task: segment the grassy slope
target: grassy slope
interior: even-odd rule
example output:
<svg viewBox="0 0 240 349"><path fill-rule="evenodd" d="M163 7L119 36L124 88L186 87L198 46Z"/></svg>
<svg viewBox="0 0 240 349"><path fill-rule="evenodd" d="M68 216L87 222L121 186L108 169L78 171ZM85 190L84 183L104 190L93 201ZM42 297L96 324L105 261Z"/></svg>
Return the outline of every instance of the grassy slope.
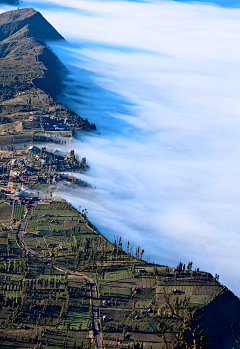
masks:
<svg viewBox="0 0 240 349"><path fill-rule="evenodd" d="M164 289L170 294L175 288L180 291L179 300L185 296L190 297L191 303L203 308L206 313L205 325L209 332L215 334L209 348L225 348L225 344L232 341L231 326L232 320L240 321L240 302L235 296L209 274L204 272L184 272L175 274L173 268L166 270L166 266L157 266L157 275L154 265L137 259L121 251L113 252L114 248L104 237L86 226L87 220L68 204L64 202L54 202L50 205L37 205L27 226L27 231L37 233L37 238L28 237L24 238L26 245L34 250L37 243L42 254L46 255L50 252L54 253L53 261L72 270L83 270L97 281L100 295L100 315L111 318L111 322L102 322L101 326L104 334L104 348L113 348L117 338L121 339L123 334L123 327L125 327L126 335L123 347L135 341L143 342L145 348L161 349L161 341L154 332L152 326L165 303L164 298ZM68 318L75 322L74 317L84 319L84 315L77 314L71 306ZM137 294L132 293L133 286L138 290ZM143 271L142 276L137 272L140 267ZM51 214L53 217L43 217L46 213ZM153 313L146 312L151 306ZM63 246L63 251L58 251L59 246ZM104 277L101 275L104 270ZM133 319L138 316L137 320Z"/></svg>
<svg viewBox="0 0 240 349"><path fill-rule="evenodd" d="M211 349L223 349L232 342L231 324L233 320L240 322L240 302L235 296L209 274L204 272L187 272L175 273L174 268L158 265L156 266L136 258L115 247L103 236L93 229L87 219L65 201L54 201L48 205L37 204L27 225L27 231L35 233L36 237L24 236L24 242L28 247L43 255L54 254L51 258L54 262L71 270L80 270L97 281L100 296L99 303L101 317L106 316L112 321L101 322L105 349L115 347L116 340L125 337L122 348L133 348L134 342L144 343L144 349L162 349L161 339L154 333L153 327L165 302L163 294L165 290L170 293L176 288L180 293L178 298L190 297L191 303L202 308L205 313L204 324L210 333L215 334L209 347ZM88 349L90 342L88 329L91 329L90 304L90 289L81 279L71 276L66 279L63 273L51 268L47 263L22 254L16 243L16 230L0 231L1 244L0 277L0 292L6 296L6 301L0 315L0 332L1 348L27 348L30 344L41 340L45 348L61 348L68 339L68 348L74 348L75 344L81 348L82 344ZM2 203L4 208L2 218L8 227L13 208ZM14 219L23 217L24 211L21 207L15 207L13 214ZM138 289L136 294L132 293L132 288ZM147 312L150 307L154 312ZM142 275L137 271L142 269Z"/></svg>
<svg viewBox="0 0 240 349"><path fill-rule="evenodd" d="M29 117L31 111L35 111L41 114L49 114L49 111L54 105L52 97L55 99L60 94L62 86L61 78L62 74L66 74L66 69L56 56L49 48L46 43L46 40L63 40L62 36L51 26L39 12L30 8L6 12L0 15L0 110L1 124L5 125L3 129L10 131L12 126L5 128L7 122L13 123ZM58 115L59 110L65 109L64 117L70 118L74 113L59 104L55 104L54 116ZM79 117L79 127L87 130L91 128L88 122ZM30 99L37 95L37 89L41 89L41 96L38 96L38 101L30 103ZM25 100L17 100L19 92L26 92ZM13 129L17 129L18 134L18 125L13 125Z"/></svg>
<svg viewBox="0 0 240 349"><path fill-rule="evenodd" d="M60 92L61 86L58 71L65 69L55 55L51 52L45 43L46 40L58 40L62 39L61 35L43 18L41 14L32 9L25 9L7 12L0 15L0 56L1 60L0 81L2 99L9 99L18 91L24 90L32 85L33 79L39 79L34 81L36 85L44 89L48 93L55 97Z"/></svg>
<svg viewBox="0 0 240 349"><path fill-rule="evenodd" d="M80 347L92 349L94 348L89 337L89 330L91 330L91 320L89 308L90 304L90 287L78 278L70 277L66 279L63 273L51 268L46 262L40 262L33 258L24 255L16 243L16 235L18 223L16 223L15 230L0 231L0 246L1 250L0 267L0 293L5 295L5 301L2 309L0 312L0 348L27 348L35 346L39 339L44 344L44 348L63 348L63 344L67 342L68 348ZM14 208L13 218L22 218L25 210L20 206ZM2 215L2 220L5 219L6 226L9 226L9 217L13 208L14 207L8 206L8 212ZM78 327L81 321L81 330L76 331Z"/></svg>

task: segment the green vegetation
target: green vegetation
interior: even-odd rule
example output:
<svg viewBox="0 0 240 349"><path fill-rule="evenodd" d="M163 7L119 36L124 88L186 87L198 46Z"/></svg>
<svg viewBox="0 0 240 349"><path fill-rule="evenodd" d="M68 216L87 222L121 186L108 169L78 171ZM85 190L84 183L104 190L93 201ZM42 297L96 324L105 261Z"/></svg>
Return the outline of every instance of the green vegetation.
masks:
<svg viewBox="0 0 240 349"><path fill-rule="evenodd" d="M218 282L218 274L214 277L208 273L192 268L192 261L186 265L180 262L176 268L160 265L154 265L143 260L144 250L139 246L134 248L128 240L125 252L121 237L116 238L112 244L88 221L86 209L79 212L64 200L39 200L35 203L25 200L26 208L22 205L12 205L13 200L1 195L0 204L0 294L4 296L0 317L0 338L1 348L51 348L92 349L97 347L93 332L94 324L95 291L97 287L100 318L100 329L103 339L103 348L110 349L119 347L127 349L162 349L169 348L176 344L176 339L188 340L182 337L190 314L196 325L201 312L202 325L215 335L213 345L209 344L209 349L221 348L221 345L229 346L233 341L231 325L231 321L240 322L240 300ZM44 42L48 39L63 39L53 27L37 12L32 9L24 9L0 14L0 146L21 142L47 139L59 133L52 129L52 121L69 119L68 124L87 130L96 128L91 124L55 101L56 96L61 92L61 83L58 72L64 73L64 68ZM31 163L31 172L42 178L39 186L46 186L47 179L46 172L41 172L52 160L54 156L47 154L46 149L37 151L35 155L25 152L25 159L19 167L26 171L25 165ZM76 156L72 150L69 159L64 160L67 168L77 168L81 170L88 167L84 157L79 165ZM2 184L6 185L10 169L8 165L9 159L2 155ZM53 177L56 182L56 173L62 165L56 162ZM75 132L73 128L63 132L63 136L70 136ZM29 178L28 185L33 181L38 181L38 178ZM25 220L21 221L26 214L27 223L25 229ZM64 140L56 139L56 143Z"/></svg>
<svg viewBox="0 0 240 349"><path fill-rule="evenodd" d="M28 256L25 252L20 249L16 243L16 231L11 230L5 233L1 246L0 274L1 274L0 289L0 293L5 297L0 315L1 336L0 334L1 348L12 348L13 346L17 348L28 348L31 342L36 345L40 340L44 347L61 348L65 342L65 347L74 348L95 348L91 344L89 337L89 332L92 326L91 317L89 312L90 296L90 287L84 284L83 280L79 279L68 278L62 273L53 268L46 262L40 262L33 258ZM80 330L79 327L80 321L82 325Z"/></svg>
<svg viewBox="0 0 240 349"><path fill-rule="evenodd" d="M64 273L54 267L53 263L70 271L80 272L96 281L99 296L100 326L103 337L103 345L106 349L114 348L120 341L122 348L141 348L164 349L164 338L160 330L167 308L166 295L171 295L172 304L184 304L186 297L193 310L215 311L225 298L227 304L234 302L237 311L239 305L232 294L224 287L211 274L192 269L192 262L185 267L181 262L177 268L151 264L142 260L142 249L137 246L133 257L131 243L127 243L127 252L123 251L121 237L111 243L92 226L86 216L86 211L79 212L64 200L55 200L46 203L36 203L31 215L28 219L26 231L32 234L23 234L23 242L33 253L37 253L41 259L28 254L17 245L16 237L18 222L14 223L15 230L2 230L0 240L1 257L0 264L0 292L5 298L0 316L1 336L1 348L10 348L13 343L18 348L24 348L31 343L41 345L45 348L95 348L95 342L91 340L93 331L91 291L90 285L79 276ZM220 322L204 325L218 335L222 331ZM21 218L24 212L20 206L15 206L13 216ZM225 310L217 309L221 314L221 322L228 317ZM174 343L174 336L170 337L166 334L169 344ZM174 328L181 328L180 324L173 322ZM231 333L231 325L228 319L229 333ZM13 207L2 203L3 207ZM210 317L203 317L206 322ZM8 217L12 216L9 210ZM171 331L170 326L167 333Z"/></svg>
<svg viewBox="0 0 240 349"><path fill-rule="evenodd" d="M25 206L21 205L14 205L13 219L16 219L14 220L19 221L24 217L26 210Z"/></svg>
<svg viewBox="0 0 240 349"><path fill-rule="evenodd" d="M53 136L58 133L49 123L39 118L40 115L46 117L51 121L55 118L53 124L61 120L67 119L69 125L87 130L96 129L96 127L56 101L56 97L61 93L62 87L61 76L66 73L66 69L50 49L45 42L47 40L63 40L62 36L48 23L40 13L30 8L6 12L0 15L0 135L2 135L0 142L0 146L12 145L12 144L31 140L32 138L41 139L41 136L47 137L46 130L53 131ZM72 135L72 127L68 127L65 131L59 133L68 137ZM35 118L33 120L29 119L30 115ZM33 136L35 132L37 135Z"/></svg>
<svg viewBox="0 0 240 349"><path fill-rule="evenodd" d="M54 56L44 43L36 40L37 39L45 40L50 39L56 40L63 38L46 21L39 13L32 9L22 9L3 13L0 17L0 21L1 33L0 37L1 55L1 70L0 86L2 86L2 100L11 99L17 91L21 92L27 90L32 86L32 79L42 78L46 77L45 90L51 88L47 85L50 83L49 79L52 79L52 83L55 87L51 89L53 94L55 88L55 95L59 92L60 86L55 70L53 69L54 65L59 68L60 64L56 57ZM47 73L48 68L51 68L51 72ZM14 50L10 47L14 44ZM43 62L46 61L46 67Z"/></svg>
<svg viewBox="0 0 240 349"><path fill-rule="evenodd" d="M0 203L0 226L4 226L9 225L13 210L13 207L4 203Z"/></svg>
<svg viewBox="0 0 240 349"><path fill-rule="evenodd" d="M28 236L24 237L25 245L50 259L56 264L74 271L83 271L96 281L98 286L100 303L101 326L105 348L113 348L118 340L122 343L123 347L133 347L137 342L145 347L163 348L163 340L155 334L153 323L157 327L161 312L165 304L164 292L172 294L174 299L182 299L187 296L192 305L197 308L205 306L221 293L227 291L210 274L192 270L192 262L186 269L182 266L175 269L164 266L156 266L141 260L142 252L140 247L136 248L135 256L123 251L121 238L115 240L113 244L110 243L92 227L83 213L81 214L65 201L54 201L48 205L37 204L27 225L27 231L34 233L36 237ZM89 325L86 315L88 313L86 299L81 298L69 304L69 312L66 318L75 328L80 325L82 329ZM128 251L133 250L128 242Z"/></svg>

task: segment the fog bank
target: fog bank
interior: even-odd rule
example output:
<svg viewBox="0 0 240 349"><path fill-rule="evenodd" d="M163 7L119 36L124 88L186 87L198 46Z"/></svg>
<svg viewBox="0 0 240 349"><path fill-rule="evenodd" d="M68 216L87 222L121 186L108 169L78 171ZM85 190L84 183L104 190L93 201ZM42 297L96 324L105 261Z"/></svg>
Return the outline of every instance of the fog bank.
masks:
<svg viewBox="0 0 240 349"><path fill-rule="evenodd" d="M239 259L240 237L239 231L240 217L238 210L240 202L240 104L239 100L240 90L240 10L236 8L223 8L209 4L172 2L90 1L73 0L65 1L58 0L51 2L33 3L69 42L64 46L52 46L70 72L62 102L97 125L100 134L89 134L78 132L77 138L62 150L67 151L74 149L81 156L86 156L92 169L81 177L97 189L80 189L63 195L74 204L88 209L90 219L111 241L116 234L136 246L140 245L146 251L144 257L161 264L177 265L180 260L184 262L193 261L193 267L219 274L221 282L237 293L240 285L237 267ZM31 3L23 2L26 7Z"/></svg>

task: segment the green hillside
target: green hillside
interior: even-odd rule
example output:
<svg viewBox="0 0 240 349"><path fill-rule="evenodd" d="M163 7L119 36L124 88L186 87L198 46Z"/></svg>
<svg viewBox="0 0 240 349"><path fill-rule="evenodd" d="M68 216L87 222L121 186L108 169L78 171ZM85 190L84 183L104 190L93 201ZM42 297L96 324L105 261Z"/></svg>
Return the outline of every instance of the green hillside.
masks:
<svg viewBox="0 0 240 349"><path fill-rule="evenodd" d="M165 266L164 261L158 265L144 261L144 246L135 247L121 239L122 230L112 244L88 221L86 209L80 212L64 200L59 199L53 200L36 198L21 198L21 186L27 186L34 191L34 184L46 191L47 184L55 185L61 168L75 171L81 169L72 150L69 159L54 152L47 154L46 148L28 147L28 143L38 140L66 144L64 137L72 137L75 128L90 131L97 127L59 103L56 98L62 91L62 76L68 72L47 45L46 40L63 40L62 36L35 10L29 8L7 12L0 15L0 130L1 180L0 211L0 295L4 296L0 313L0 348L91 349L110 349L114 348L137 349L225 349L233 347L234 340L232 328L237 332L240 321L240 300L218 281L218 276L200 270L187 260L175 267ZM15 159L18 164L13 186L19 190L10 195L7 186L13 149L15 152ZM67 174L68 184L74 186L77 179ZM16 143L23 143L18 152L14 147ZM86 158L82 158L80 165L85 164L87 170ZM127 243L127 249L123 250L123 243Z"/></svg>
<svg viewBox="0 0 240 349"><path fill-rule="evenodd" d="M67 72L63 65L45 42L49 40L63 40L62 36L52 27L40 13L31 8L27 8L7 12L0 14L0 135L11 134L24 133L24 129L21 124L22 120L27 119L33 115L42 115L52 118L61 119L69 119L71 124L85 130L96 129L95 125L90 125L88 121L83 119L65 107L56 102L56 98L61 93L63 85L62 78ZM41 130L40 125L36 129Z"/></svg>
<svg viewBox="0 0 240 349"><path fill-rule="evenodd" d="M46 40L60 40L64 38L48 23L40 13L30 8L31 9L25 9L10 11L0 15L0 58L1 62L0 69L0 89L1 100L11 99L19 91L23 91L32 87L33 85L41 88L46 92L55 97L60 93L61 89L60 73L64 68L58 59L52 52L45 43Z"/></svg>
<svg viewBox="0 0 240 349"><path fill-rule="evenodd" d="M96 343L92 339L94 331L92 312L92 297L88 278L97 284L100 328L104 348L114 348L117 342L121 343L121 348L140 348L165 349L163 339L156 334L158 321L161 321L166 304L165 294L171 295L171 302L180 302L187 298L195 312L199 310L203 313L202 328L208 330L208 349L222 349L233 342L231 325L233 321L240 321L240 301L229 290L218 282L211 274L190 268L180 270L170 267L148 263L141 259L141 248L137 257L122 250L121 237L112 244L92 227L85 214L80 213L65 201L58 200L47 203L35 202L34 210L29 207L31 213L28 217L25 231L22 236L21 249L16 242L19 226L18 221L14 225L14 230L3 230L1 234L1 243L2 259L0 263L0 292L6 297L0 314L1 334L1 348L9 348L14 344L16 348L27 348L28 343L41 344L45 348L90 348L94 348ZM16 206L14 210L14 217L24 218ZM176 324L176 319L168 319ZM169 344L173 340L168 336ZM187 304L185 309L189 311Z"/></svg>

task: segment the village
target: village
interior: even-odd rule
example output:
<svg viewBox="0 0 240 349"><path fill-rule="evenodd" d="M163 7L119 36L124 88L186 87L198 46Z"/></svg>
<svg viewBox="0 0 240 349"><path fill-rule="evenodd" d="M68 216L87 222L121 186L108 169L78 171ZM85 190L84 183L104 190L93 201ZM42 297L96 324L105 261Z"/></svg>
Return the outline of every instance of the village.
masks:
<svg viewBox="0 0 240 349"><path fill-rule="evenodd" d="M40 89L33 86L27 90L15 93L11 98L0 100L0 150L13 150L19 147L19 144L38 142L51 142L64 144L70 140L74 135L75 129L86 131L95 131L96 127L94 123L89 123L88 119L84 119L66 107L53 100L53 98Z"/></svg>
<svg viewBox="0 0 240 349"><path fill-rule="evenodd" d="M25 188L28 188L35 191L35 194L39 194L39 192L48 192L51 194L51 190L56 190L63 185L68 186L73 184L85 187L90 185L71 174L74 172L81 173L89 168L85 158L83 158L79 161L77 156L72 149L69 156L63 155L57 150L51 152L46 150L46 146L41 148L31 144L28 148L11 151L0 151L0 194L12 194L12 202L18 201L16 198L22 195Z"/></svg>
<svg viewBox="0 0 240 349"><path fill-rule="evenodd" d="M77 122L77 118L74 118L70 119L66 117L64 118L53 116L45 115L34 114L33 112L30 112L29 118L22 120L22 129L30 129L30 130L34 129L38 129L44 131L71 131L75 126Z"/></svg>

